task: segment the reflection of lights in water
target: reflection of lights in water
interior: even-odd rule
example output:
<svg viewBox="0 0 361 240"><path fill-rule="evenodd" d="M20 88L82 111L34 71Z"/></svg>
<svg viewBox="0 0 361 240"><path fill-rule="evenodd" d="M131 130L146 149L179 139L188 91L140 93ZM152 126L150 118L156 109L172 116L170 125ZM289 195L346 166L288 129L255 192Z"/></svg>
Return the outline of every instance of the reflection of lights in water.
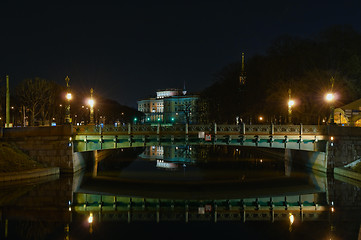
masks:
<svg viewBox="0 0 361 240"><path fill-rule="evenodd" d="M93 215L91 212L88 218L88 223L93 223Z"/></svg>
<svg viewBox="0 0 361 240"><path fill-rule="evenodd" d="M162 160L157 160L156 167L160 168L171 169L177 169L178 167L179 166L175 163L169 162L165 162Z"/></svg>
<svg viewBox="0 0 361 240"><path fill-rule="evenodd" d="M335 211L334 207L331 207L331 211L332 213L335 212Z"/></svg>
<svg viewBox="0 0 361 240"><path fill-rule="evenodd" d="M289 213L289 219L291 226L294 222L294 215L291 213Z"/></svg>
<svg viewBox="0 0 361 240"><path fill-rule="evenodd" d="M88 218L89 228L89 233L92 234L93 230L93 225L92 227L93 223L92 225L93 221L93 215L91 212Z"/></svg>
<svg viewBox="0 0 361 240"><path fill-rule="evenodd" d="M292 223L293 225L295 218L294 220L294 215L291 213L289 213L289 223L290 221L289 227L289 231L292 232Z"/></svg>

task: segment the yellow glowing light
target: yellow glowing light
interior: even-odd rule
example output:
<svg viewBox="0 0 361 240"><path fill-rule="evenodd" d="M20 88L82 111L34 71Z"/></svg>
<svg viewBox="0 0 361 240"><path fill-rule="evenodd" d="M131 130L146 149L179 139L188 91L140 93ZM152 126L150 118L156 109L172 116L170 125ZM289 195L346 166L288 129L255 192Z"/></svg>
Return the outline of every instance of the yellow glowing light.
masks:
<svg viewBox="0 0 361 240"><path fill-rule="evenodd" d="M334 94L332 93L327 93L325 96L326 101L330 102L334 100Z"/></svg>
<svg viewBox="0 0 361 240"><path fill-rule="evenodd" d="M295 101L293 100L289 100L288 105L290 107L292 107L295 103Z"/></svg>
<svg viewBox="0 0 361 240"><path fill-rule="evenodd" d="M332 137L331 135L330 140L333 141L334 139L333 135Z"/></svg>
<svg viewBox="0 0 361 240"><path fill-rule="evenodd" d="M262 121L263 119L262 115L261 117L260 115L259 120Z"/></svg>
<svg viewBox="0 0 361 240"><path fill-rule="evenodd" d="M95 103L93 99L89 99L88 102L89 106L92 108L93 107Z"/></svg>
<svg viewBox="0 0 361 240"><path fill-rule="evenodd" d="M291 213L289 213L289 220L291 225L292 225L295 219L294 220L294 215Z"/></svg>
<svg viewBox="0 0 361 240"><path fill-rule="evenodd" d="M67 93L66 98L68 99L66 100L71 100L72 98L72 94L71 93Z"/></svg>
<svg viewBox="0 0 361 240"><path fill-rule="evenodd" d="M91 212L88 218L88 223L92 223L93 221L93 215Z"/></svg>
<svg viewBox="0 0 361 240"><path fill-rule="evenodd" d="M335 212L335 211L334 207L331 207L331 211L332 213Z"/></svg>

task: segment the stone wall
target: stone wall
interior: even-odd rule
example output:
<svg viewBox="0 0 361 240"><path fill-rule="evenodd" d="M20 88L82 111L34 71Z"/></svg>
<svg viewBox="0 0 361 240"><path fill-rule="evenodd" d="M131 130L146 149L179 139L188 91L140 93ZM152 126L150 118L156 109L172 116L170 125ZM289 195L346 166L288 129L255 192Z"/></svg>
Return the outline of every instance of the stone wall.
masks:
<svg viewBox="0 0 361 240"><path fill-rule="evenodd" d="M357 127L347 127L329 126L328 134L330 139L329 138L328 150L327 148L328 161L332 164L331 168L337 167L341 167L358 159L361 158L361 128ZM333 137L333 140L330 138Z"/></svg>
<svg viewBox="0 0 361 240"><path fill-rule="evenodd" d="M31 157L48 167L59 167L61 172L75 172L86 166L84 160L89 153L74 153L72 141L73 135L72 128L69 124L64 126L50 127L38 127L16 128L11 128L3 129L2 134L2 139L8 142L15 143L17 147L23 150Z"/></svg>

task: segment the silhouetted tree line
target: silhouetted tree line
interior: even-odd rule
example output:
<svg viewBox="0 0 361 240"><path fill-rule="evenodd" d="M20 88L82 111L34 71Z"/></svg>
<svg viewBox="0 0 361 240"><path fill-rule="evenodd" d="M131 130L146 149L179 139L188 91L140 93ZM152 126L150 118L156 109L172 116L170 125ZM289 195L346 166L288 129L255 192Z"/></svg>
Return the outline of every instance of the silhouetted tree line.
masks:
<svg viewBox="0 0 361 240"><path fill-rule="evenodd" d="M67 102L65 96L67 91L66 87L45 79L37 78L26 79L16 86L14 91L11 94L11 122L18 126L23 126L25 121L29 126L40 125L49 125L53 122L59 125L65 123L65 114ZM141 113L134 109L120 104L113 100L105 98L95 92L94 98L96 102L94 108L94 118L96 123L113 124L114 122L125 123L131 122L136 117L140 117ZM71 89L72 94L71 107L71 116L73 124L87 124L89 121L89 107L86 101L89 97L89 92L83 92L75 89ZM0 122L2 126L5 121L5 101L1 101L0 108ZM1 99L5 99L5 90L3 85L0 90Z"/></svg>
<svg viewBox="0 0 361 240"><path fill-rule="evenodd" d="M291 89L292 97L296 102L292 109L293 123L316 124L329 115L329 106L324 100L324 94L331 89L331 76L335 79L333 90L338 96L334 106L341 106L361 97L361 34L348 26L336 26L322 32L312 38L304 38L288 36L281 36L272 43L265 55L256 55L246 61L247 80L243 86L238 83L241 69L241 62L228 64L215 77L215 83L202 92L198 107L200 122L235 123L237 115L239 120L248 123L257 123L260 115L264 117L264 122L287 123L288 95L288 90Z"/></svg>

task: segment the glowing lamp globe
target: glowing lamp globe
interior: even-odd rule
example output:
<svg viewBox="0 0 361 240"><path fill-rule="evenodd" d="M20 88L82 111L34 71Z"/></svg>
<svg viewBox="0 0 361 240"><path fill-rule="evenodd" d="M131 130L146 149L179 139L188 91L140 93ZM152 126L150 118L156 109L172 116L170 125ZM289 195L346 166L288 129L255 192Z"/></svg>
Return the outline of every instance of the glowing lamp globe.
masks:
<svg viewBox="0 0 361 240"><path fill-rule="evenodd" d="M67 93L66 95L66 99L69 100L73 99L72 98L72 94L71 93Z"/></svg>
<svg viewBox="0 0 361 240"><path fill-rule="evenodd" d="M89 99L88 102L89 106L92 108L93 107L95 102L94 101L93 99Z"/></svg>

